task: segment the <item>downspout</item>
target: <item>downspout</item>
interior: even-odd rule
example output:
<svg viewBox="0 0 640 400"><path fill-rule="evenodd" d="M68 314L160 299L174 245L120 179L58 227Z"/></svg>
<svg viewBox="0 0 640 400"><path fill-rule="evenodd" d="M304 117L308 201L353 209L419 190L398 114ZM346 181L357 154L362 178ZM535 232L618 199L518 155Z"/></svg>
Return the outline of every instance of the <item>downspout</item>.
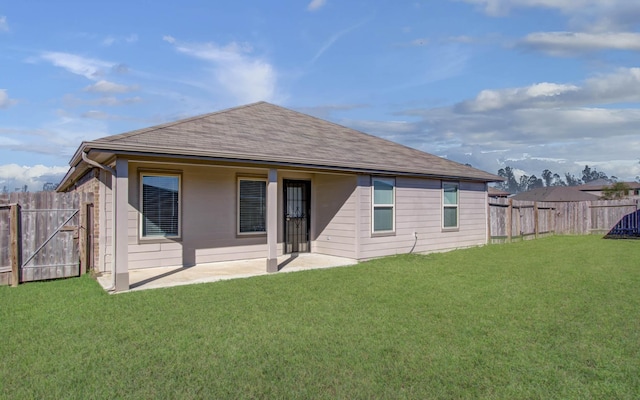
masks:
<svg viewBox="0 0 640 400"><path fill-rule="evenodd" d="M118 177L115 169L105 165L99 163L93 160L89 159L87 154L84 150L82 153L82 160L88 164L95 167L102 169L110 173L112 177L112 179ZM109 288L105 288L106 291L111 292L115 290L116 286L115 259L115 245L112 237L112 278L113 276L112 286ZM117 220L114 213L112 220L112 235L114 235L116 231L117 225ZM114 186L118 184L114 179L113 185L117 192L117 187ZM103 212L107 212L104 209Z"/></svg>
<svg viewBox="0 0 640 400"><path fill-rule="evenodd" d="M110 173L115 177L117 175L115 169L99 163L95 161L88 158L87 153L83 151L82 154L82 160L86 162L86 163L90 165L104 170Z"/></svg>

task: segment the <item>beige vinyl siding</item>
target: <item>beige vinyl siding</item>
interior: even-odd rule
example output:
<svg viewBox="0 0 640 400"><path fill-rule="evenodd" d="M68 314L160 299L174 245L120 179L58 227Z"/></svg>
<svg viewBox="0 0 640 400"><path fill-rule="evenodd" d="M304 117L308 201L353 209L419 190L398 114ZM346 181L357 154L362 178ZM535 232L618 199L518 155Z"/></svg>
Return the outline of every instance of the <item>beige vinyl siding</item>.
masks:
<svg viewBox="0 0 640 400"><path fill-rule="evenodd" d="M189 266L206 263L266 257L267 252L266 235L237 235L237 186L239 177L266 177L269 170L256 168L234 168L215 166L175 165L138 162L132 160L129 164L129 186L128 231L129 269L140 269L161 266ZM140 188L139 181L141 171L176 173L181 174L181 237L176 239L148 239L140 237L140 223L139 204ZM278 254L282 254L283 225L282 220L282 187L284 179L296 179L312 181L312 194L314 174L289 171L279 171L278 206Z"/></svg>
<svg viewBox="0 0 640 400"><path fill-rule="evenodd" d="M239 177L267 177L268 170L263 168L211 166L140 162L132 159L129 163L129 199L127 221L129 269L136 269L163 266L188 266L205 263L267 257L266 235L237 235L237 186ZM282 191L284 179L311 180L311 250L318 253L353 258L364 259L409 252L423 253L486 244L486 193L484 183L460 182L459 205L460 227L454 231L442 231L442 188L440 180L402 177L395 177L395 233L376 237L371 231L371 177L366 175L328 174L278 170L278 191L277 252L282 255L283 243L283 206ZM140 239L139 182L142 170L181 174L181 237L176 239ZM111 177L105 173L108 182L100 187L104 192L105 271L110 271L112 262L113 200Z"/></svg>
<svg viewBox="0 0 640 400"><path fill-rule="evenodd" d="M360 258L364 259L411 252L424 253L485 244L486 240L486 195L484 183L474 183L460 182L459 214L459 229L452 231L442 231L442 188L440 180L400 177L396 177L396 235L376 236L371 234L371 196L369 188L370 179L361 179L361 183L366 189L361 191L361 199L360 204L362 217L359 231L360 235Z"/></svg>
<svg viewBox="0 0 640 400"><path fill-rule="evenodd" d="M219 167L142 163L131 161L129 165L129 195L130 199L128 221L129 269L138 269L161 266L191 266L197 264L232 260L265 257L266 252L266 235L240 237L236 236L237 178L241 176L264 177L268 172L263 169L242 169ZM139 188L140 172L181 173L181 202L180 206L181 218L181 237L176 239L148 239L140 237Z"/></svg>
<svg viewBox="0 0 640 400"><path fill-rule="evenodd" d="M325 175L317 174L314 180L312 190L312 206L315 213L314 233L311 239L315 238L312 244L312 252L342 257L356 258L356 240L355 236L356 230L356 186L357 178L354 174L350 176L336 175Z"/></svg>

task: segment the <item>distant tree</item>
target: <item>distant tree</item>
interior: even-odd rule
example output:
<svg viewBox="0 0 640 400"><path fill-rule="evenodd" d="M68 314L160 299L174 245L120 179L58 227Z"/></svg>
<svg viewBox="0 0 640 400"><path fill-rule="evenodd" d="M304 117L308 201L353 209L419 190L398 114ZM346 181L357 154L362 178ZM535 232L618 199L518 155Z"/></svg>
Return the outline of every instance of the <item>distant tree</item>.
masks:
<svg viewBox="0 0 640 400"><path fill-rule="evenodd" d="M537 188L544 187L543 179L539 178L538 179L535 175L531 175L533 176L528 177L527 184L527 189L525 190L531 190Z"/></svg>
<svg viewBox="0 0 640 400"><path fill-rule="evenodd" d="M519 180L517 190L516 192L523 192L528 190L528 185L529 177L525 174L526 175L522 175Z"/></svg>
<svg viewBox="0 0 640 400"><path fill-rule="evenodd" d="M508 166L498 171L498 176L505 178L505 182L500 185L502 190L504 190L510 193L517 193L519 190L519 184L515 177L515 176L511 167Z"/></svg>
<svg viewBox="0 0 640 400"><path fill-rule="evenodd" d="M596 168L592 169L587 165L585 165L585 167L582 172L582 180L585 184L600 179L610 180L609 179L605 172L604 174L603 172L599 172L595 169Z"/></svg>
<svg viewBox="0 0 640 400"><path fill-rule="evenodd" d="M601 197L606 200L617 200L625 198L629 195L630 187L626 183L622 182L616 182L611 185L603 188Z"/></svg>
<svg viewBox="0 0 640 400"><path fill-rule="evenodd" d="M618 177L614 176L608 177L606 173L598 171L594 168L589 167L589 165L585 165L580 177L577 177L571 173L567 172L562 176L547 169L542 170L541 179L534 175L523 175L518 179L516 178L512 167L507 166L498 170L498 175L506 180L497 186L501 189L513 193L517 193L541 187L558 186L575 186L591 182L602 179L610 183L614 183L618 181ZM636 180L640 183L640 176L636 176Z"/></svg>
<svg viewBox="0 0 640 400"><path fill-rule="evenodd" d="M542 179L544 183L544 186L566 186L566 184L559 174L553 172L547 169L545 169L542 173Z"/></svg>
<svg viewBox="0 0 640 400"><path fill-rule="evenodd" d="M573 174L569 173L565 173L565 179L567 186L576 186L582 184L582 181L578 178L576 178Z"/></svg>
<svg viewBox="0 0 640 400"><path fill-rule="evenodd" d="M554 175L550 170L546 169L542 171L542 178L544 182L545 186L547 186L548 187L553 185L553 175Z"/></svg>
<svg viewBox="0 0 640 400"><path fill-rule="evenodd" d="M553 175L553 181L552 186L567 186L567 185L564 181L559 174L555 173Z"/></svg>

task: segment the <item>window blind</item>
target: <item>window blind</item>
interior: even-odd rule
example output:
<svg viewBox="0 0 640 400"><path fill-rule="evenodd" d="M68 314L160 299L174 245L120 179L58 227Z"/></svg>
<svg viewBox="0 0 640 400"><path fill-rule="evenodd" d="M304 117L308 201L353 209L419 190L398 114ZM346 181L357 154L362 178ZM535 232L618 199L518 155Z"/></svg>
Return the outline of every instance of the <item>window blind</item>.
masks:
<svg viewBox="0 0 640 400"><path fill-rule="evenodd" d="M259 180L239 180L239 233L247 233L266 232L266 182Z"/></svg>
<svg viewBox="0 0 640 400"><path fill-rule="evenodd" d="M152 237L157 236L164 237L179 236L179 176L142 175L142 237Z"/></svg>

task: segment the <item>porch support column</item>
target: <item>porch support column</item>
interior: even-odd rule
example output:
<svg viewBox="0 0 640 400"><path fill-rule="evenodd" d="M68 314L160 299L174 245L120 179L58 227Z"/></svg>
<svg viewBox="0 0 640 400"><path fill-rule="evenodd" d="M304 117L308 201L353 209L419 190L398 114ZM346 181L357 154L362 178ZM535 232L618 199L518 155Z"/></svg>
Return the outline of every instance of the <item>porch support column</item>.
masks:
<svg viewBox="0 0 640 400"><path fill-rule="evenodd" d="M128 160L119 158L116 161L116 168L114 205L114 218L115 224L113 232L114 253L114 264L113 268L114 278L114 290L117 292L129 290L128 251Z"/></svg>
<svg viewBox="0 0 640 400"><path fill-rule="evenodd" d="M277 169L270 169L268 173L267 194L266 204L267 208L266 222L267 224L267 247L268 249L266 267L268 272L278 272L277 249L277 221L278 215L277 211L278 183L278 176Z"/></svg>

